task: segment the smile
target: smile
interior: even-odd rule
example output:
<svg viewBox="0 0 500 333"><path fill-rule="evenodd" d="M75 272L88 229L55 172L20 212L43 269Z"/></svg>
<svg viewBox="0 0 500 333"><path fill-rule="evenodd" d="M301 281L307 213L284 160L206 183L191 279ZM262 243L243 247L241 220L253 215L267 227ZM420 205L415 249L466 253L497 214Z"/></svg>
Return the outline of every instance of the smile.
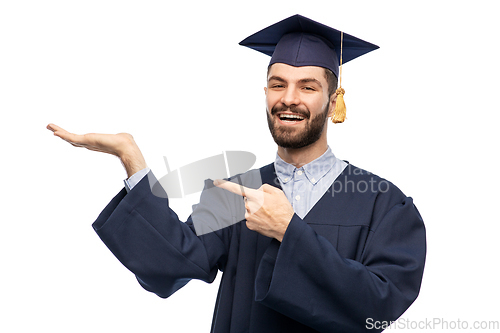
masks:
<svg viewBox="0 0 500 333"><path fill-rule="evenodd" d="M277 115L281 123L290 124L296 124L300 122L306 118L302 115L296 114L281 113Z"/></svg>

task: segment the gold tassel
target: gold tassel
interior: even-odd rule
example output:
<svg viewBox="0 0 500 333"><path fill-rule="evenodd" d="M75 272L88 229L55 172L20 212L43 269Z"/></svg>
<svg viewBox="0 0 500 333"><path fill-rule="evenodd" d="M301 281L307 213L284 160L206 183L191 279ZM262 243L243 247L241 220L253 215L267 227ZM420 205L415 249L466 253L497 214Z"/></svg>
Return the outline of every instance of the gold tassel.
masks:
<svg viewBox="0 0 500 333"><path fill-rule="evenodd" d="M335 109L331 119L333 123L343 123L346 118L346 108L343 96L345 94L345 90L341 87L339 87L336 91L337 98L336 103Z"/></svg>
<svg viewBox="0 0 500 333"><path fill-rule="evenodd" d="M342 62L343 40L343 32L341 32L341 53L340 57L339 80L339 87L336 91L337 98L336 100L336 104L334 112L331 117L332 122L335 123L341 123L345 121L346 117L346 108L343 96L345 94L345 90L343 89L341 85L342 69Z"/></svg>

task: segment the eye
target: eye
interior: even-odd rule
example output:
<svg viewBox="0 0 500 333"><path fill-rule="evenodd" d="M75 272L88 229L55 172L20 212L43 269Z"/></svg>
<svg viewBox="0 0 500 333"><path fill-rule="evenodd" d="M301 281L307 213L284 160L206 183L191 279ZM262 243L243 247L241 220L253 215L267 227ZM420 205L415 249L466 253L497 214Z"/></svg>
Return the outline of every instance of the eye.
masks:
<svg viewBox="0 0 500 333"><path fill-rule="evenodd" d="M304 90L311 91L316 91L316 89L310 86L305 86L307 87L303 87Z"/></svg>

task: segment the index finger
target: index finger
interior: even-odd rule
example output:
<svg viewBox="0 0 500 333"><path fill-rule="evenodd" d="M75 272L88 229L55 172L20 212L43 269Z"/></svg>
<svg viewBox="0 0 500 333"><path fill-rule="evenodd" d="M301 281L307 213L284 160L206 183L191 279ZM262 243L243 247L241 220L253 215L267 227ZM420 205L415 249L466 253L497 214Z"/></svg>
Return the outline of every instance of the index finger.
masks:
<svg viewBox="0 0 500 333"><path fill-rule="evenodd" d="M233 193L241 196L246 197L248 193L255 190L236 183L220 179L216 179L213 183L214 185L218 187L229 191Z"/></svg>

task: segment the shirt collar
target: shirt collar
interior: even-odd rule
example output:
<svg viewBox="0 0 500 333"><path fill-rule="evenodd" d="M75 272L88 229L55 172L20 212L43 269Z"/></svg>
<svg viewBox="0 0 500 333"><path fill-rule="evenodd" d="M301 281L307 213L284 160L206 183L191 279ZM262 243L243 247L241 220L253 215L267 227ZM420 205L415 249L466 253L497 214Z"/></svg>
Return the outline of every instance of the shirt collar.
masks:
<svg viewBox="0 0 500 333"><path fill-rule="evenodd" d="M301 170L305 173L307 179L314 185L330 171L336 162L336 158L329 146L325 153L316 159L298 169L294 166L282 160L280 156L276 153L275 167L276 173L281 182L285 184L292 180L294 176L294 172Z"/></svg>

